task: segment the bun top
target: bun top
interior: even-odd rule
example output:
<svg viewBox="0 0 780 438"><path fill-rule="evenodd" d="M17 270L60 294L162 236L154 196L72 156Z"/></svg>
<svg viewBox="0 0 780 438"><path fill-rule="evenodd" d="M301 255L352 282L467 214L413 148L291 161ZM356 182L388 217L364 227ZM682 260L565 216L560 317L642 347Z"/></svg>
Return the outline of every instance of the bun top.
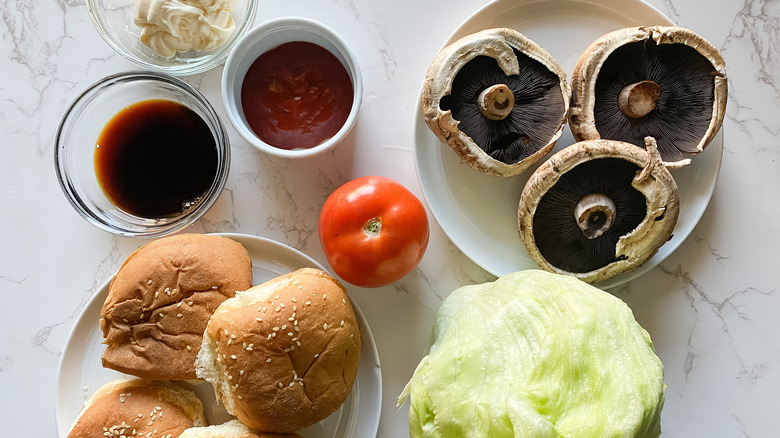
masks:
<svg viewBox="0 0 780 438"><path fill-rule="evenodd" d="M197 361L197 375L213 384L217 396L229 412L251 428L269 432L286 433L302 429L323 419L338 409L349 395L357 373L361 343L361 335L355 315L345 289L339 282L324 272L316 269L304 268L254 287L224 302L213 315L204 334L203 345Z"/></svg>
<svg viewBox="0 0 780 438"><path fill-rule="evenodd" d="M295 433L285 434L280 434L267 432L253 431L237 420L234 419L220 425L201 427L195 427L185 430L178 438L301 438L301 436Z"/></svg>
<svg viewBox="0 0 780 438"><path fill-rule="evenodd" d="M172 382L152 381L141 379L132 380L116 380L103 385L85 404L79 416L75 421L68 438L81 438L133 436L140 437L152 436L157 437L176 437L187 428L206 425L202 404L193 392L185 389Z"/></svg>
<svg viewBox="0 0 780 438"><path fill-rule="evenodd" d="M252 262L247 250L238 242L214 235L192 234L181 234L155 240L142 247L128 257L111 283L108 295L102 308L100 324L107 347L102 358L103 366L128 374L144 378L166 380L184 380L196 378L194 363L201 344L202 334L212 313L225 300L252 286Z"/></svg>

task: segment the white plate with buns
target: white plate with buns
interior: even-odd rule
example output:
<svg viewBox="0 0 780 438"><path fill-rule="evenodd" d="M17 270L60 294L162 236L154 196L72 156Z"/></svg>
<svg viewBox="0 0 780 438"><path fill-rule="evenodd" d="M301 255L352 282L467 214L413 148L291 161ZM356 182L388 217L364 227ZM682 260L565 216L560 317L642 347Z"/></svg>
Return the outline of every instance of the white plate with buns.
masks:
<svg viewBox="0 0 780 438"><path fill-rule="evenodd" d="M102 332L99 325L101 308L108 294L111 279L108 279L98 290L79 315L66 343L61 358L57 378L56 417L59 436L63 438L67 436L85 401L102 385L114 380L133 377L102 367L101 359L104 349ZM361 311L353 301L353 306L361 333L362 341L357 377L349 396L338 410L320 422L297 432L304 438L371 437L376 435L380 416L382 392L381 385L381 370L376 346L369 327ZM327 271L315 260L295 249L280 243L260 237L238 234L219 234L239 242L246 248L252 259L253 283L257 284L304 267L310 267ZM224 423L232 418L216 400L212 386L204 382L190 382L183 385L195 392L204 404L206 419L213 425Z"/></svg>
<svg viewBox="0 0 780 438"><path fill-rule="evenodd" d="M423 194L435 218L445 233L462 252L477 264L496 277L525 269L538 269L536 264L530 257L518 235L517 213L520 196L529 176L549 155L518 176L511 178L495 177L480 173L463 164L449 146L439 141L426 125L419 104L415 117L415 162ZM476 11L458 27L443 45L449 44L461 37L484 29L506 27L517 30L547 50L559 62L569 78L579 57L590 43L607 32L624 27L643 25L673 25L672 21L650 5L638 0L497 0ZM722 130L701 154L692 157L692 165L673 171L680 195L680 214L673 237L647 262L635 270L616 276L597 285L604 289L617 286L633 279L656 266L675 250L690 234L703 214L711 198L720 169L723 147ZM574 143L574 139L568 126L557 141L553 153Z"/></svg>

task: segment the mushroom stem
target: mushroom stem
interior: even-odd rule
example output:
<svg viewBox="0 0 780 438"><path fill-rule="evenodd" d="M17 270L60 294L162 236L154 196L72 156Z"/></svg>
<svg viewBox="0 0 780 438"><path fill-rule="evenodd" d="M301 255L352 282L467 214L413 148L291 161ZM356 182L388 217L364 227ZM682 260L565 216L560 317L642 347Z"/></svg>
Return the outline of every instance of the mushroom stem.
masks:
<svg viewBox="0 0 780 438"><path fill-rule="evenodd" d="M621 112L628 117L635 118L639 118L643 117L655 109L660 95L660 86L656 83L650 80L646 80L626 86L622 89L618 97L618 106Z"/></svg>
<svg viewBox="0 0 780 438"><path fill-rule="evenodd" d="M510 114L514 106L515 100L512 90L506 84L496 84L482 91L479 95L477 101L480 112L487 118L493 120L502 120Z"/></svg>
<svg viewBox="0 0 780 438"><path fill-rule="evenodd" d="M610 228L614 222L616 214L616 208L614 203L610 197L600 193L592 193L585 196L576 204L574 214L578 224L585 236L589 239L597 238Z"/></svg>

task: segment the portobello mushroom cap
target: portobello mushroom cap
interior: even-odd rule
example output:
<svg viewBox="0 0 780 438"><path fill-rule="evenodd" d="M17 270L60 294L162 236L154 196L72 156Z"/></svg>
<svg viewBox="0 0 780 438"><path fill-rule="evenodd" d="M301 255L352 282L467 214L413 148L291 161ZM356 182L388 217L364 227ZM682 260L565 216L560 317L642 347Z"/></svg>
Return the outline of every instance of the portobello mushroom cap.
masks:
<svg viewBox="0 0 780 438"><path fill-rule="evenodd" d="M690 164L690 155L702 152L721 127L725 112L727 97L727 80L724 61L715 47L699 35L685 28L674 26L653 26L620 29L607 34L593 42L584 52L576 64L572 77L572 96L569 125L577 141L603 138L622 141L642 146L644 137L651 136L657 140L658 148L665 165L670 169Z"/></svg>
<svg viewBox="0 0 780 438"><path fill-rule="evenodd" d="M539 266L547 271L571 275L589 283L596 283L636 268L650 259L671 236L679 215L679 201L677 185L669 172L662 162L654 139L647 137L645 149L623 142L608 140L589 140L576 143L556 153L533 173L523 189L518 210L518 228L521 239L531 257Z"/></svg>
<svg viewBox="0 0 780 438"><path fill-rule="evenodd" d="M552 150L566 123L571 93L564 72L553 57L537 44L515 30L506 27L486 30L463 37L441 50L430 65L423 84L422 101L424 120L434 134L458 154L462 162L483 173L495 176L510 177L519 174Z"/></svg>

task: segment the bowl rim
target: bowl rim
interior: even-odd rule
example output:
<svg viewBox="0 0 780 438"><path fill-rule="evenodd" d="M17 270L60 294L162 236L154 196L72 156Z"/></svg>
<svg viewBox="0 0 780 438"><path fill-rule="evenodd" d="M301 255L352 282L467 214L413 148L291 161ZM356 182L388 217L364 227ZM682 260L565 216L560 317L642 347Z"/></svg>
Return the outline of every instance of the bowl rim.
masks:
<svg viewBox="0 0 780 438"><path fill-rule="evenodd" d="M258 10L257 5L259 0L247 0L247 8L244 20L227 42L215 49L211 54L193 62L185 62L169 65L162 65L142 59L128 52L107 29L93 3L94 0L85 0L86 9L95 29L104 41L117 53L137 66L142 68L178 76L188 76L205 73L224 63L229 55L232 48L254 24Z"/></svg>
<svg viewBox="0 0 780 438"><path fill-rule="evenodd" d="M66 198L77 213L94 226L115 235L126 237L155 238L171 234L199 220L217 201L224 188L228 178L231 159L231 149L230 140L226 129L214 107L198 89L178 77L157 71L131 70L112 74L102 78L88 86L75 98L64 112L57 127L54 140L54 164L57 180ZM206 122L211 126L218 152L221 151L214 180L195 207L175 218L161 224L155 223L132 226L143 230L130 229L126 227L119 228L115 222L108 222L85 202L69 175L67 159L65 157L65 130L71 117L82 112L78 104L90 101L94 93L102 87L108 87L130 81L138 80L157 81L172 85L199 104L205 112Z"/></svg>
<svg viewBox="0 0 780 438"><path fill-rule="evenodd" d="M285 158L304 158L314 156L331 149L348 135L354 126L361 108L363 95L363 81L361 69L355 54L345 40L331 28L323 23L310 18L298 16L281 16L259 23L245 33L234 45L226 61L221 80L221 92L224 109L232 126L243 139L255 148L270 155ZM313 33L330 41L341 53L348 65L344 65L353 83L353 92L352 107L346 120L338 132L329 139L318 145L310 148L289 150L273 146L261 140L241 118L240 100L233 99L235 93L231 91L241 86L244 78L237 78L236 71L239 56L245 47L250 47L257 42L257 35L285 30L291 25L299 25L302 32Z"/></svg>

